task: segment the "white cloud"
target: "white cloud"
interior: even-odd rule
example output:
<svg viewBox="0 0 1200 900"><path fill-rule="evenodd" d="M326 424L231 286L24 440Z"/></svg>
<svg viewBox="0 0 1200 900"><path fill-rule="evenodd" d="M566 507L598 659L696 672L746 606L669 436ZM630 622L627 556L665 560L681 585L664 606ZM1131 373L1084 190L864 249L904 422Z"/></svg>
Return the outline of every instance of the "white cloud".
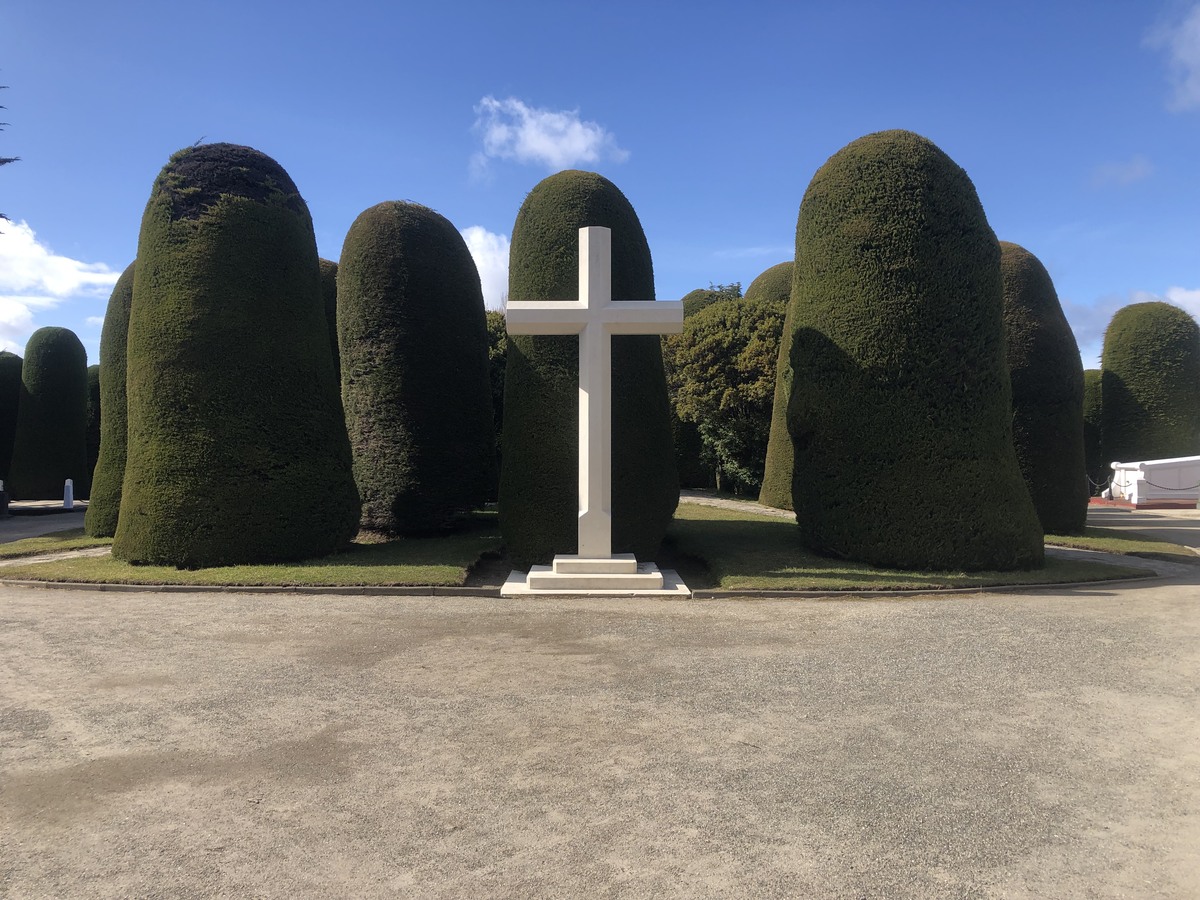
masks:
<svg viewBox="0 0 1200 900"><path fill-rule="evenodd" d="M4 348L22 352L25 340L35 328L34 310L52 309L63 302L75 298L107 298L120 275L101 263L86 263L56 254L50 248L38 241L35 232L25 221L4 223L0 230L0 341Z"/></svg>
<svg viewBox="0 0 1200 900"><path fill-rule="evenodd" d="M618 146L615 136L596 122L581 120L579 109L561 111L532 107L515 98L499 100L492 96L485 96L475 108L476 116L474 127L482 136L482 150L474 155L471 162L472 172L477 175L485 175L489 159L513 160L520 163L542 165L555 172L582 163L593 164L602 160L624 162L629 156L628 152Z"/></svg>
<svg viewBox="0 0 1200 900"><path fill-rule="evenodd" d="M1171 286L1165 291L1164 300L1185 310L1200 322L1200 289L1188 289L1176 286Z"/></svg>
<svg viewBox="0 0 1200 900"><path fill-rule="evenodd" d="M1168 76L1174 91L1167 104L1172 111L1183 111L1200 107L1200 3L1192 5L1180 18L1162 22L1147 34L1144 43L1148 47L1165 50L1167 58Z"/></svg>
<svg viewBox="0 0 1200 900"><path fill-rule="evenodd" d="M1139 154L1124 162L1111 162L1098 165L1092 171L1092 187L1103 187L1112 186L1123 187L1145 179L1153 174L1154 168L1152 163L1146 156Z"/></svg>
<svg viewBox="0 0 1200 900"><path fill-rule="evenodd" d="M506 299L508 283L509 250L510 242L507 236L490 232L480 226L471 226L460 231L474 260L480 276L485 305L489 309L502 309Z"/></svg>
<svg viewBox="0 0 1200 900"><path fill-rule="evenodd" d="M103 325L104 320L104 316L89 316L86 320L87 325L98 327Z"/></svg>
<svg viewBox="0 0 1200 900"><path fill-rule="evenodd" d="M740 259L766 257L789 257L794 256L794 247L783 245L776 246L753 246L718 250L713 253L714 257L718 259Z"/></svg>

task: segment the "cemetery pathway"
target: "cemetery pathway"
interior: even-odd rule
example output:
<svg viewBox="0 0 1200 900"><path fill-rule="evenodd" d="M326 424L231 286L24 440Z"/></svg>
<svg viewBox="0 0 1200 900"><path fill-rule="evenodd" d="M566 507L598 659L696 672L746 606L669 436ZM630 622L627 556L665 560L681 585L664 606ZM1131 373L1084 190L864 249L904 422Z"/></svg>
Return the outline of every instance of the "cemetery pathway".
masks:
<svg viewBox="0 0 1200 900"><path fill-rule="evenodd" d="M1200 566L1179 577L1083 588L876 600L690 602L181 593L119 593L0 587L0 896L709 897L830 897L919 898L1200 896Z"/></svg>

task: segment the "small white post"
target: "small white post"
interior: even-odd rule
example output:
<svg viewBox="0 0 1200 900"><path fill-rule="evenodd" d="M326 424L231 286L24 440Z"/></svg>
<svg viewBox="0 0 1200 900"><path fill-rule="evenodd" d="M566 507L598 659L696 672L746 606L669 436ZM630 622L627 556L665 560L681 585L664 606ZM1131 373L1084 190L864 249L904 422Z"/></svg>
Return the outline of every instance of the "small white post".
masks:
<svg viewBox="0 0 1200 900"><path fill-rule="evenodd" d="M65 482L64 489L64 495L63 504L64 508L69 510L73 509L74 504L73 495L73 480L68 478Z"/></svg>

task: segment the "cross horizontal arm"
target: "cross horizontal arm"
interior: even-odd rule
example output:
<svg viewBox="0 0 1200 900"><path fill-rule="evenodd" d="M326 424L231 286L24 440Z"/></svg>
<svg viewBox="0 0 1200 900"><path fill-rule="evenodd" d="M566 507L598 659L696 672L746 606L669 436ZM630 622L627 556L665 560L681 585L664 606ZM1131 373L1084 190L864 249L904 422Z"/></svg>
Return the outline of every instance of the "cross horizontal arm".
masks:
<svg viewBox="0 0 1200 900"><path fill-rule="evenodd" d="M612 334L657 334L678 333L682 331L683 309L681 301L616 301L599 308L588 308L576 301L510 301L506 310L506 328L509 333L538 335L557 334L579 334L586 325L593 323L601 324L606 332Z"/></svg>
<svg viewBox="0 0 1200 900"><path fill-rule="evenodd" d="M510 301L506 308L506 328L509 334L578 334L589 321L589 310L580 303L573 301Z"/></svg>

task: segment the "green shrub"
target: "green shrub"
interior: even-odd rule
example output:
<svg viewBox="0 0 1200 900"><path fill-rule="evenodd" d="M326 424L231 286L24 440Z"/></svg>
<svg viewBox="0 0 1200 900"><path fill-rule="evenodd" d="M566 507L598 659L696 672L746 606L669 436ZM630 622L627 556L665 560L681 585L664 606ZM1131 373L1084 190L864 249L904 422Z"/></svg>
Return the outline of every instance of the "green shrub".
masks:
<svg viewBox="0 0 1200 900"><path fill-rule="evenodd" d="M1105 459L1102 446L1102 377L1100 369L1086 369L1084 373L1083 411L1085 460L1088 476L1091 481L1090 493L1097 494L1109 480L1111 472Z"/></svg>
<svg viewBox="0 0 1200 900"><path fill-rule="evenodd" d="M1012 447L1011 392L1005 356L999 247L967 174L930 141L909 131L875 133L854 141L829 159L812 178L798 215L792 308L794 329L790 356L793 378L787 420L795 451L793 502L804 543L818 552L896 568L968 570L1034 568L1043 562L1042 533Z"/></svg>
<svg viewBox="0 0 1200 900"><path fill-rule="evenodd" d="M0 482L8 480L17 423L18 408L21 390L22 357L7 351L1 351L0 356Z"/></svg>
<svg viewBox="0 0 1200 900"><path fill-rule="evenodd" d="M478 271L464 239L449 221L432 210L414 203L384 202L361 213L345 238L338 274L338 323L343 375L343 402L353 451L355 476L363 502L362 527L384 533L419 533L444 529L485 501L495 442L488 375L487 327Z"/></svg>
<svg viewBox="0 0 1200 900"><path fill-rule="evenodd" d="M779 340L783 316L782 307L767 300L756 301L747 299L722 300L685 319L683 333L663 345L671 361L667 364L676 412L684 422L695 424L702 443L701 459L715 470L717 489L756 494L761 483L768 436Z"/></svg>
<svg viewBox="0 0 1200 900"><path fill-rule="evenodd" d="M101 435L101 413L99 364L87 367L87 417L86 440L86 463L85 474L76 496L81 499L87 499L91 492L94 471L98 460Z"/></svg>
<svg viewBox="0 0 1200 900"><path fill-rule="evenodd" d="M493 502L498 498L501 459L501 439L503 427L503 397L508 339L504 312L495 310L486 310L488 346L488 361L495 441L492 467L489 477L488 501Z"/></svg>
<svg viewBox="0 0 1200 900"><path fill-rule="evenodd" d="M1084 454L1083 419L1083 372L1078 346L1061 307L1049 273L1032 253L1016 244L1001 241L1000 245L1004 295L1004 320L1013 409L1013 441L1019 464L1045 533L1060 535L1081 534L1086 522L1089 495Z"/></svg>
<svg viewBox="0 0 1200 900"><path fill-rule="evenodd" d="M11 496L19 500L63 499L65 480L71 478L74 486L85 482L87 415L87 370L86 351L76 335L66 328L44 327L35 331L28 341L22 369L21 395L18 404L17 427L7 487Z"/></svg>
<svg viewBox="0 0 1200 900"><path fill-rule="evenodd" d="M789 356L792 336L790 302L795 271L794 261L786 261L770 268L756 278L747 292L747 298L761 296L766 297L781 310L782 327L776 360L770 424L761 485L758 499L761 504L780 509L792 509L793 448L787 429L787 405L790 394L792 377Z"/></svg>
<svg viewBox="0 0 1200 900"><path fill-rule="evenodd" d="M1188 313L1166 302L1137 303L1117 310L1105 333L1102 354L1102 444L1105 463L1180 457L1200 454L1200 327Z"/></svg>
<svg viewBox="0 0 1200 900"><path fill-rule="evenodd" d="M127 447L126 367L126 350L130 309L133 295L135 263L131 263L123 272L112 292L106 310L100 343L100 403L101 409L99 454L94 470L89 504L85 516L85 532L92 537L111 537L116 533L125 471Z"/></svg>
<svg viewBox="0 0 1200 900"><path fill-rule="evenodd" d="M337 281L338 263L324 259L319 260L322 295L329 336L329 342L332 353L335 374L337 374L340 384L340 355L338 343L337 320Z"/></svg>
<svg viewBox="0 0 1200 900"><path fill-rule="evenodd" d="M547 561L555 554L577 551L578 338L574 336L511 335L508 344L500 502L501 526L509 554L519 565ZM612 295L615 300L650 300L655 296L651 256L641 225L630 203L612 182L594 173L568 170L546 178L529 193L515 220L510 249L509 296L511 300L578 299L578 229L587 226L605 226L612 230ZM653 559L678 502L678 479L671 440L671 416L658 336L629 335L612 338L612 454L613 552L633 552L641 559Z"/></svg>
<svg viewBox="0 0 1200 900"><path fill-rule="evenodd" d="M360 510L329 347L315 240L308 208L288 175L274 160L248 147L210 143L175 153L156 180L141 223L127 346L127 459L113 556L124 561L192 568L301 559L324 555L348 543L357 531Z"/></svg>

